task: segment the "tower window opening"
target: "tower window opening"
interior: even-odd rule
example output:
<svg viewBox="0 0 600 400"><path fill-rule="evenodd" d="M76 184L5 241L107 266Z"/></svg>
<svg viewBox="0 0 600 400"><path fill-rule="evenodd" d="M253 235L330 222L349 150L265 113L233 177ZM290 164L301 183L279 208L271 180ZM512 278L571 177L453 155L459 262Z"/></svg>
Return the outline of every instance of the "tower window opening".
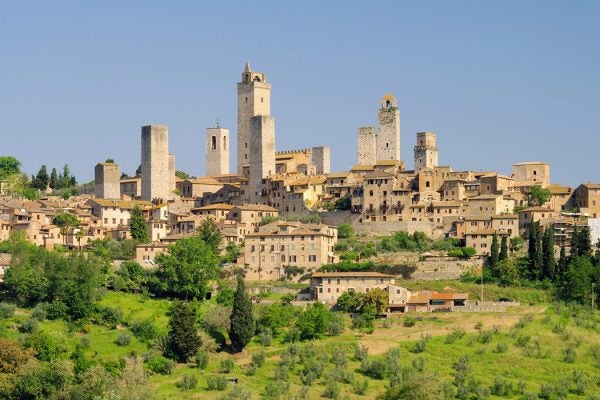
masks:
<svg viewBox="0 0 600 400"><path fill-rule="evenodd" d="M255 76L257 77L254 77L254 82L261 82L261 80L259 76Z"/></svg>
<svg viewBox="0 0 600 400"><path fill-rule="evenodd" d="M216 136L212 135L214 136L211 136L211 149L214 150L217 148L217 143Z"/></svg>
<svg viewBox="0 0 600 400"><path fill-rule="evenodd" d="M223 136L223 150L226 150L227 149L226 145L227 147L226 140L226 136Z"/></svg>
<svg viewBox="0 0 600 400"><path fill-rule="evenodd" d="M385 143L387 144L385 146L387 150L389 147L389 143Z"/></svg>
<svg viewBox="0 0 600 400"><path fill-rule="evenodd" d="M386 102L386 108L389 109L391 108L391 103L388 99Z"/></svg>
<svg viewBox="0 0 600 400"><path fill-rule="evenodd" d="M246 141L244 144L245 149L246 148L248 148L248 144Z"/></svg>
<svg viewBox="0 0 600 400"><path fill-rule="evenodd" d="M249 102L248 101L248 99L246 96L245 98L245 103Z"/></svg>
<svg viewBox="0 0 600 400"><path fill-rule="evenodd" d="M262 96L261 98L261 103L265 102L264 101L264 99Z"/></svg>

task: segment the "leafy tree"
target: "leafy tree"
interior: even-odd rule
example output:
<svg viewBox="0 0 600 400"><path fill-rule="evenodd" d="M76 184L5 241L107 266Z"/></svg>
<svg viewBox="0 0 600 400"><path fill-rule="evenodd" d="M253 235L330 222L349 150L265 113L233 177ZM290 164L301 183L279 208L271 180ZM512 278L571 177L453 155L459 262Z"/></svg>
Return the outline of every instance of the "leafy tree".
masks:
<svg viewBox="0 0 600 400"><path fill-rule="evenodd" d="M148 234L148 229L146 220L143 216L141 208L135 205L131 213L131 217L129 227L132 238L140 243L146 243L149 241Z"/></svg>
<svg viewBox="0 0 600 400"><path fill-rule="evenodd" d="M110 158L109 158L105 160L105 163L109 164L113 164L115 163L114 159Z"/></svg>
<svg viewBox="0 0 600 400"><path fill-rule="evenodd" d="M10 156L0 156L0 180L4 180L10 176L20 174L20 170L21 162L14 157Z"/></svg>
<svg viewBox="0 0 600 400"><path fill-rule="evenodd" d="M567 272L564 279L564 286L560 292L565 299L578 302L582 304L589 303L591 297L592 283L597 283L599 274L598 268L593 265L589 258L580 256L570 262Z"/></svg>
<svg viewBox="0 0 600 400"><path fill-rule="evenodd" d="M160 293L184 299L195 299L203 300L209 291L209 283L217 278L219 258L208 245L196 235L188 238L184 238L169 246L168 252L160 254L155 258L158 268L151 282L154 290Z"/></svg>
<svg viewBox="0 0 600 400"><path fill-rule="evenodd" d="M179 178L185 180L190 178L190 175L183 171L178 170L178 171L175 172L175 175Z"/></svg>
<svg viewBox="0 0 600 400"><path fill-rule="evenodd" d="M176 301L171 308L169 322L169 332L167 337L168 343L168 348L171 356L181 362L186 362L199 351L201 343L197 332L195 315L190 306L187 302Z"/></svg>
<svg viewBox="0 0 600 400"><path fill-rule="evenodd" d="M29 179L27 175L23 173L17 173L9 176L5 178L6 182L3 186L4 186L4 192L8 195L15 197L22 197L26 198L30 200L34 200L39 196L35 188L31 187Z"/></svg>
<svg viewBox="0 0 600 400"><path fill-rule="evenodd" d="M351 224L343 223L338 226L338 238L346 239L350 239L354 237L355 231L354 233L354 229Z"/></svg>
<svg viewBox="0 0 600 400"><path fill-rule="evenodd" d="M387 307L389 303L389 296L388 292L382 289L376 288L366 293L362 294L362 304L361 309L364 314L367 310L371 310L375 314L379 314L383 312Z"/></svg>
<svg viewBox="0 0 600 400"><path fill-rule="evenodd" d="M505 235L503 235L501 241L499 260L500 261L504 260L508 258L508 237Z"/></svg>
<svg viewBox="0 0 600 400"><path fill-rule="evenodd" d="M354 291L349 291L343 293L338 299L336 306L342 311L351 313L355 313L359 312L362 305L362 298L361 293Z"/></svg>
<svg viewBox="0 0 600 400"><path fill-rule="evenodd" d="M530 203L535 206L541 206L550 200L551 196L551 193L549 189L545 189L538 185L532 186L529 196L530 198Z"/></svg>
<svg viewBox="0 0 600 400"><path fill-rule="evenodd" d="M230 319L230 329L229 336L232 344L232 348L236 351L241 351L249 343L253 336L255 327L251 301L245 290L245 285L242 277L238 277L236 290L234 297L233 307Z"/></svg>
<svg viewBox="0 0 600 400"><path fill-rule="evenodd" d="M57 215L53 218L52 223L60 228L61 235L63 235L65 246L67 243L67 236L71 229L79 225L79 220L76 215L68 212L62 212Z"/></svg>
<svg viewBox="0 0 600 400"><path fill-rule="evenodd" d="M140 264L134 261L126 261L122 263L117 272L117 275L123 279L124 285L127 290L132 291L138 291L142 289L146 284L148 279L148 275L146 271Z"/></svg>
<svg viewBox="0 0 600 400"><path fill-rule="evenodd" d="M222 236L220 232L219 228L214 218L208 218L203 220L198 228L197 232L199 237L212 249L215 254L220 254L220 245L222 240Z"/></svg>
<svg viewBox="0 0 600 400"><path fill-rule="evenodd" d="M349 210L351 207L351 199L348 197L345 197L338 199L335 201L334 208L337 210Z"/></svg>
<svg viewBox="0 0 600 400"><path fill-rule="evenodd" d="M47 173L46 165L42 165L36 176L32 179L31 185L35 188L40 190L44 190L48 187L49 183L49 177Z"/></svg>
<svg viewBox="0 0 600 400"><path fill-rule="evenodd" d="M322 303L315 303L314 305L308 306L304 312L299 316L296 322L296 327L300 333L300 338L304 340L317 338L324 334L328 331L331 314Z"/></svg>
<svg viewBox="0 0 600 400"><path fill-rule="evenodd" d="M0 374L13 374L17 372L19 368L30 360L34 358L34 353L32 349L22 349L18 342L12 339L4 338L0 338Z"/></svg>
<svg viewBox="0 0 600 400"><path fill-rule="evenodd" d="M136 176L141 176L142 172L142 169L141 164L139 165L138 166L135 172Z"/></svg>
<svg viewBox="0 0 600 400"><path fill-rule="evenodd" d="M276 304L278 303L261 307L260 306L257 326L270 329L273 334L278 334L283 327L288 327L296 316L298 309L290 304Z"/></svg>
<svg viewBox="0 0 600 400"><path fill-rule="evenodd" d="M241 248L237 243L233 242L228 242L225 248L225 254L222 258L223 263L236 263L239 256L240 256L241 252Z"/></svg>

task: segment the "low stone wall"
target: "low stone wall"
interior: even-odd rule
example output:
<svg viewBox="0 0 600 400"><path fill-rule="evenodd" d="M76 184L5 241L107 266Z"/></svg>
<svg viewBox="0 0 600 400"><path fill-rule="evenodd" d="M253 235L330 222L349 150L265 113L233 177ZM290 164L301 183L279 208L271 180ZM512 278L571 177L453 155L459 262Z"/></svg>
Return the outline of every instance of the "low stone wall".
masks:
<svg viewBox="0 0 600 400"><path fill-rule="evenodd" d="M483 258L460 259L451 257L429 257L419 261L415 265L417 269L411 274L411 279L420 280L451 280L460 278L465 273L473 271L480 271L483 265Z"/></svg>
<svg viewBox="0 0 600 400"><path fill-rule="evenodd" d="M379 235L388 235L400 231L404 231L412 234L418 231L423 232L428 236L435 239L441 238L443 235L443 231L436 229L434 224L430 222L416 221L377 221L375 222L368 222L353 224L355 231L359 233Z"/></svg>
<svg viewBox="0 0 600 400"><path fill-rule="evenodd" d="M454 307L453 311L458 312L505 312L508 307L516 307L520 306L520 302L479 302L476 301L467 303L465 306L458 306Z"/></svg>

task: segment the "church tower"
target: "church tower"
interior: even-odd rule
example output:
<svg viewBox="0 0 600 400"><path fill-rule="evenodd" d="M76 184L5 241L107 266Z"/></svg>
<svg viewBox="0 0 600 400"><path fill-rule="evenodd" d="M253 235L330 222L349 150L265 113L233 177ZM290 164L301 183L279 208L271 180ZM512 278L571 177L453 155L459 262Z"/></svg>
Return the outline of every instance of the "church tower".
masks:
<svg viewBox="0 0 600 400"><path fill-rule="evenodd" d="M382 98L378 115L379 123L379 129L377 137L377 149L376 160L400 160L400 113L397 105L397 101L394 96L388 93Z"/></svg>
<svg viewBox="0 0 600 400"><path fill-rule="evenodd" d="M256 116L270 116L270 97L271 85L266 82L265 74L252 71L249 64L247 63L242 74L241 82L237 83L238 103L237 140L237 171L239 175L243 175L243 167L250 164L250 145L252 124L251 119Z"/></svg>
<svg viewBox="0 0 600 400"><path fill-rule="evenodd" d="M214 127L206 129L206 175L211 176L227 174L229 173L229 130L225 128L221 128L218 124Z"/></svg>

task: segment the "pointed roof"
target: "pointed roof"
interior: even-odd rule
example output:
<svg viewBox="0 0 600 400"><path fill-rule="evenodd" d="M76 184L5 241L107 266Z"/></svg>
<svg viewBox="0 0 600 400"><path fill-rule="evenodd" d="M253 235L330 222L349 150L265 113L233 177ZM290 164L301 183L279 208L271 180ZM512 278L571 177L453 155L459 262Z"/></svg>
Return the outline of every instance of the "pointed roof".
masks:
<svg viewBox="0 0 600 400"><path fill-rule="evenodd" d="M251 72L250 64L247 62L245 65L244 72Z"/></svg>

